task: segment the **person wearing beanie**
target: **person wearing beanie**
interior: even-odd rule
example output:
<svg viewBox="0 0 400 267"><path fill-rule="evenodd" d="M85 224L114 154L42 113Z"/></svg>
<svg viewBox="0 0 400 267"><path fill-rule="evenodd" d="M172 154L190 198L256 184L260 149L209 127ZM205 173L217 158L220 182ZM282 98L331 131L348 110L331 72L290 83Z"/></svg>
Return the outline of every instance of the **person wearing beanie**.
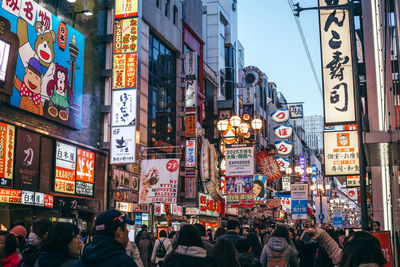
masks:
<svg viewBox="0 0 400 267"><path fill-rule="evenodd" d="M14 235L16 239L18 244L18 248L17 253L18 251L19 258L22 258L22 252L25 246L25 237L26 239L27 232L25 227L20 225L16 225L11 229L10 234L12 234Z"/></svg>

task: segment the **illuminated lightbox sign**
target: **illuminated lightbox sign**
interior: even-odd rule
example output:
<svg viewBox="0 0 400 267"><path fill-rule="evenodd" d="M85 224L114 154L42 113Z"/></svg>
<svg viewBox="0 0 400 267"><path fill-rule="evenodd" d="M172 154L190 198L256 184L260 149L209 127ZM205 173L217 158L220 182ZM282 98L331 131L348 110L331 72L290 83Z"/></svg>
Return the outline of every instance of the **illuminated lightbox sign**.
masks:
<svg viewBox="0 0 400 267"><path fill-rule="evenodd" d="M138 22L138 18L132 18L128 19L124 19L116 22L114 32L115 33L114 40L114 53L118 54L121 53L131 53L137 51L137 38Z"/></svg>
<svg viewBox="0 0 400 267"><path fill-rule="evenodd" d="M112 106L112 126L121 126L136 125L136 119L137 97L137 92L135 88L130 90L117 90L113 91Z"/></svg>
<svg viewBox="0 0 400 267"><path fill-rule="evenodd" d="M138 16L138 8L139 0L115 0L115 18L123 18L134 17Z"/></svg>
<svg viewBox="0 0 400 267"><path fill-rule="evenodd" d="M195 168L196 166L196 140L186 140L186 167L190 167Z"/></svg>
<svg viewBox="0 0 400 267"><path fill-rule="evenodd" d="M75 187L76 153L76 147L68 144L57 141L56 146L56 159L55 178L54 191L63 193L74 194L75 192Z"/></svg>
<svg viewBox="0 0 400 267"><path fill-rule="evenodd" d="M137 86L137 53L129 53L127 54L122 54L114 55L113 80L113 89L134 88Z"/></svg>

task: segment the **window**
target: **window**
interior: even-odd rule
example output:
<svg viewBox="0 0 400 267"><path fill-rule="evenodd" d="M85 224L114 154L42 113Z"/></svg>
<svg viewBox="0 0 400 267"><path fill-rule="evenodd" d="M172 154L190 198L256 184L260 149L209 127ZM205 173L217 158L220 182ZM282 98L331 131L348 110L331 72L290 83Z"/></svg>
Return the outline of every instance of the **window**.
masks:
<svg viewBox="0 0 400 267"><path fill-rule="evenodd" d="M170 0L166 0L165 7L165 16L169 18L170 16Z"/></svg>
<svg viewBox="0 0 400 267"><path fill-rule="evenodd" d="M161 4L160 3L161 0L156 0L156 7L160 8Z"/></svg>
<svg viewBox="0 0 400 267"><path fill-rule="evenodd" d="M178 9L174 4L173 13L173 22L176 26L178 23Z"/></svg>

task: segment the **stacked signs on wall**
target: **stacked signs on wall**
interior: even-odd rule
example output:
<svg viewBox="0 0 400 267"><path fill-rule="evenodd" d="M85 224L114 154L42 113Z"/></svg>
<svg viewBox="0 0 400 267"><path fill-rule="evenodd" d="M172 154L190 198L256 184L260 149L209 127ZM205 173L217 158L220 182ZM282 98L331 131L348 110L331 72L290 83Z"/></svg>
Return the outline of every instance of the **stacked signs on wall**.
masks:
<svg viewBox="0 0 400 267"><path fill-rule="evenodd" d="M14 158L14 154L15 132L15 127L11 125L4 123L0 122L0 185L3 187L12 187L13 174Z"/></svg>
<svg viewBox="0 0 400 267"><path fill-rule="evenodd" d="M291 193L292 215L292 219L307 219L308 191L308 184L297 183L291 185Z"/></svg>
<svg viewBox="0 0 400 267"><path fill-rule="evenodd" d="M85 36L70 26L64 23L57 17L33 0L20 0L16 1L2 0L0 15L10 22L12 31L17 34L19 39L18 56L10 104L35 114L77 129L81 128L82 106L82 98L84 63Z"/></svg>
<svg viewBox="0 0 400 267"><path fill-rule="evenodd" d="M280 167L280 171L283 172L290 166L290 160L285 156L291 153L293 145L291 141L286 140L291 137L293 133L293 125L286 123L289 119L289 110L286 108L281 108L272 113L271 116L272 120L280 124L276 127L274 127L274 132L275 136L282 140L280 140L275 142L275 147L276 145L277 152L280 156L276 157L275 159ZM292 108L290 111L292 112Z"/></svg>
<svg viewBox="0 0 400 267"><path fill-rule="evenodd" d="M139 83L138 75L140 67L140 62L138 62L140 42L139 42L141 18L138 16L139 0L115 0L115 16L114 39L113 74L112 93L111 148L111 153L110 160L111 164L126 163L131 163L135 162L136 132L137 90Z"/></svg>

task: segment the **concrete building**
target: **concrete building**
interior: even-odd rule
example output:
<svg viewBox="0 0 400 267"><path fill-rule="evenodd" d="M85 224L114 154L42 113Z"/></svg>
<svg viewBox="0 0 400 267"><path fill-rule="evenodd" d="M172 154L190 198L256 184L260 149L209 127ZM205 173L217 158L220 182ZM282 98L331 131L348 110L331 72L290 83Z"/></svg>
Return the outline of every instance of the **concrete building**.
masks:
<svg viewBox="0 0 400 267"><path fill-rule="evenodd" d="M306 141L308 147L313 151L318 154L322 154L323 146L323 141L324 121L323 116L319 115L314 115L312 116L304 116L303 120L298 120L299 122L302 126L304 130L305 134L305 143Z"/></svg>

